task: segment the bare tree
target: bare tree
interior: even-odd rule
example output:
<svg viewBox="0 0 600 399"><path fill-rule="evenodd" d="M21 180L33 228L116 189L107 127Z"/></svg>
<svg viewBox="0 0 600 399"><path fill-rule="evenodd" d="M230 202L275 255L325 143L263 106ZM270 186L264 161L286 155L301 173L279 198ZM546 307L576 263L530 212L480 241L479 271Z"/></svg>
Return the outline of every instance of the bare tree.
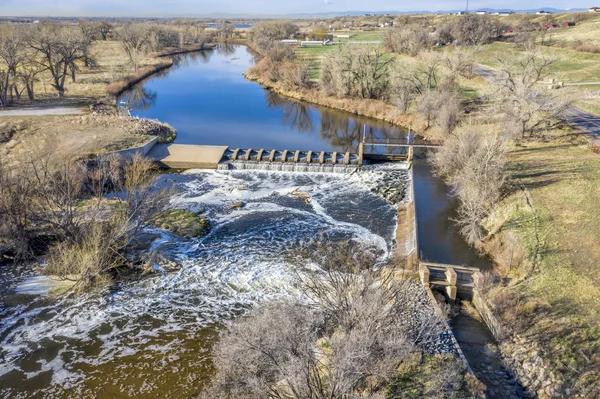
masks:
<svg viewBox="0 0 600 399"><path fill-rule="evenodd" d="M96 39L96 35L98 31L98 27L96 23L90 21L84 20L79 20L78 25L81 32L82 40L82 52L84 64L85 67L93 66L94 62L93 58L90 55L90 51L92 42Z"/></svg>
<svg viewBox="0 0 600 399"><path fill-rule="evenodd" d="M411 24L409 25L402 25L396 26L390 29L386 29L383 34L383 40L386 47L389 51L399 53L404 53L412 55L416 55L418 52L427 47L429 40L429 33L427 29L417 24Z"/></svg>
<svg viewBox="0 0 600 399"><path fill-rule="evenodd" d="M135 71L138 70L141 59L146 53L150 44L150 34L149 29L147 26L140 24L129 24L122 27L118 35L121 43Z"/></svg>
<svg viewBox="0 0 600 399"><path fill-rule="evenodd" d="M456 20L452 25L452 35L456 44L469 46L478 45L489 43L493 39L501 35L506 28L504 24L490 16L486 15L467 14Z"/></svg>
<svg viewBox="0 0 600 399"><path fill-rule="evenodd" d="M323 59L322 66L321 87L326 93L340 97L348 96L371 99L386 99L389 94L389 72L394 59L386 56L382 49L359 46L349 45L343 47L337 52Z"/></svg>
<svg viewBox="0 0 600 399"><path fill-rule="evenodd" d="M500 67L492 78L495 88L491 96L495 108L505 113L512 125L517 125L517 132L522 138L529 134L534 134L537 129L543 126L548 126L564 119L564 114L571 104L572 100L569 95L564 92L548 89L551 73L550 69L557 59L535 50L523 52L516 57L505 57L499 59Z"/></svg>
<svg viewBox="0 0 600 399"><path fill-rule="evenodd" d="M65 92L65 81L70 72L73 81L75 81L75 74L77 70L77 62L82 59L85 45L80 32L72 29L54 24L43 24L36 29L31 31L27 39L29 46L38 52L38 61L39 65L49 72L52 78L52 87L58 92L59 97L63 97Z"/></svg>
<svg viewBox="0 0 600 399"><path fill-rule="evenodd" d="M4 70L0 76L2 79L2 83L0 83L0 106L8 106L10 101L9 94L13 89L18 93L16 86L18 69L23 63L25 54L24 49L24 42L22 33L15 27L11 25L0 26L0 60L3 64Z"/></svg>
<svg viewBox="0 0 600 399"><path fill-rule="evenodd" d="M259 22L253 26L250 33L251 39L255 44L264 43L268 41L272 42L284 39L288 39L293 37L298 33L299 27L294 23L290 21L280 20L267 20Z"/></svg>
<svg viewBox="0 0 600 399"><path fill-rule="evenodd" d="M103 20L105 21L100 21L97 28L102 40L106 41L113 28L113 26L110 22Z"/></svg>
<svg viewBox="0 0 600 399"><path fill-rule="evenodd" d="M505 178L505 167L507 147L505 141L493 127L482 125L467 124L460 127L446 139L445 144L436 154L433 160L436 170L454 190L460 201L456 220L462 234L470 244L474 244L483 238L484 231L480 223L488 216L499 199Z"/></svg>
<svg viewBox="0 0 600 399"><path fill-rule="evenodd" d="M25 87L29 100L34 101L35 99L35 84L38 80L38 75L46 69L36 61L36 56L35 52L27 51L25 57L24 61L18 71L18 77Z"/></svg>
<svg viewBox="0 0 600 399"><path fill-rule="evenodd" d="M234 34L235 30L235 25L232 23L228 21L225 22L219 25L217 34L220 40L226 41L232 38Z"/></svg>

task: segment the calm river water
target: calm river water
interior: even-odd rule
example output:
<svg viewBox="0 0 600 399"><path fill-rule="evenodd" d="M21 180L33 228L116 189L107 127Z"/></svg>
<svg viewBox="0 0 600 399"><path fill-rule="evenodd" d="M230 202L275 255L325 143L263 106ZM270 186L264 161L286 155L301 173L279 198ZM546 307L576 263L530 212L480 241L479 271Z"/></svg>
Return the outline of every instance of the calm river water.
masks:
<svg viewBox="0 0 600 399"><path fill-rule="evenodd" d="M123 284L102 295L60 300L49 299L35 283L36 275L29 267L0 266L0 392L2 397L79 398L179 398L197 394L211 376L210 350L219 326L266 300L295 294L292 269L299 266L295 252L299 245L324 237L329 240L354 240L366 250L375 251L385 260L395 247L396 209L372 191L386 179L407 180L405 171L373 168L351 175L250 172L191 171L182 175L161 175L159 183L175 186L177 193L172 200L173 205L207 213L213 229L204 239L184 239L160 230L150 231L158 236L152 248L167 251L183 265L181 271ZM406 132L390 125L284 99L243 78L242 73L253 63L253 56L242 46L181 56L174 68L139 85L122 99L131 106L133 115L159 119L173 125L179 132L177 143L227 145L252 148L353 151L357 147L361 129L383 137L402 137ZM453 206L446 189L431 174L426 164L416 163L415 174L421 248L425 259L450 263L478 262L471 250L455 237L455 232L447 220ZM297 190L307 195L309 202L294 195ZM240 209L231 206L240 200L247 205Z"/></svg>

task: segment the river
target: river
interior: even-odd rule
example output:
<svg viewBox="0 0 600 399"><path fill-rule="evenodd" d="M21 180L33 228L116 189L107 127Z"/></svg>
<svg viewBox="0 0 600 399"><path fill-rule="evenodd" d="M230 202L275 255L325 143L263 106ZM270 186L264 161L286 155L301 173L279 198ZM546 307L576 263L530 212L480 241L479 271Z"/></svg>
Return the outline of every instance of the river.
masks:
<svg viewBox="0 0 600 399"><path fill-rule="evenodd" d="M157 235L152 248L167 251L182 265L181 271L120 284L107 293L60 300L51 299L27 285L37 277L31 267L0 266L0 388L3 397L73 398L186 397L198 393L211 376L210 349L220 326L266 300L295 294L293 269L303 266L296 256L298 247L321 238L333 241L352 239L385 260L395 248L396 208L375 193L387 178L407 182L407 173L401 170L381 170L376 167L351 175L252 172L192 171L182 174L161 175L157 184L173 186L176 190L171 204L197 211L203 210L212 223L211 233L203 239L184 239L160 230L149 231ZM131 106L133 115L154 118L172 124L179 132L177 143L230 145L240 147L356 151L361 130L383 137L402 137L406 132L391 125L281 98L244 79L242 74L254 61L245 47L235 46L178 57L175 67L142 83L122 98ZM455 263L479 262L468 247L451 237L455 234L446 221L453 205L447 189L434 178L425 164L417 163L415 177L421 245L425 259ZM233 204L241 201L246 205L240 209ZM308 201L293 192L304 192Z"/></svg>

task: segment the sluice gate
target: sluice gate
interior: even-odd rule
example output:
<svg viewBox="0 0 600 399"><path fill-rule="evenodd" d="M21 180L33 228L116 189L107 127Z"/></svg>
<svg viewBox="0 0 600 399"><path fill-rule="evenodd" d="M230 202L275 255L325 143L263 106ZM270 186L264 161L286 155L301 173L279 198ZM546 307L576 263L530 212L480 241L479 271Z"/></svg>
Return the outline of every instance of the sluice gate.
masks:
<svg viewBox="0 0 600 399"><path fill-rule="evenodd" d="M272 162L304 164L316 164L347 165L362 165L362 155L348 152L310 151L304 151L298 150L294 151L286 150L243 149L235 148L237 149L228 148L224 153L222 161L235 161Z"/></svg>
<svg viewBox="0 0 600 399"><path fill-rule="evenodd" d="M218 170L261 170L295 172L350 173L354 172L362 165L363 161L360 153L358 154L347 152L321 151L303 151L251 149L228 148L225 152L221 161L218 166Z"/></svg>

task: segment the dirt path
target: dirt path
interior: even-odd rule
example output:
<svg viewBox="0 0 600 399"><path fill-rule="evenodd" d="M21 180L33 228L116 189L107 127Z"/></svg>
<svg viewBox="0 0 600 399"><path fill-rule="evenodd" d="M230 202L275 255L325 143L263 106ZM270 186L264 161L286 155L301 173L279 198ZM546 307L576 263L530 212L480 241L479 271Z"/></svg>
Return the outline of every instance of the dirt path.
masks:
<svg viewBox="0 0 600 399"><path fill-rule="evenodd" d="M85 112L82 108L62 106L63 107L42 107L20 108L14 109L0 110L0 117L28 116L36 116L59 115L73 115L84 114Z"/></svg>

